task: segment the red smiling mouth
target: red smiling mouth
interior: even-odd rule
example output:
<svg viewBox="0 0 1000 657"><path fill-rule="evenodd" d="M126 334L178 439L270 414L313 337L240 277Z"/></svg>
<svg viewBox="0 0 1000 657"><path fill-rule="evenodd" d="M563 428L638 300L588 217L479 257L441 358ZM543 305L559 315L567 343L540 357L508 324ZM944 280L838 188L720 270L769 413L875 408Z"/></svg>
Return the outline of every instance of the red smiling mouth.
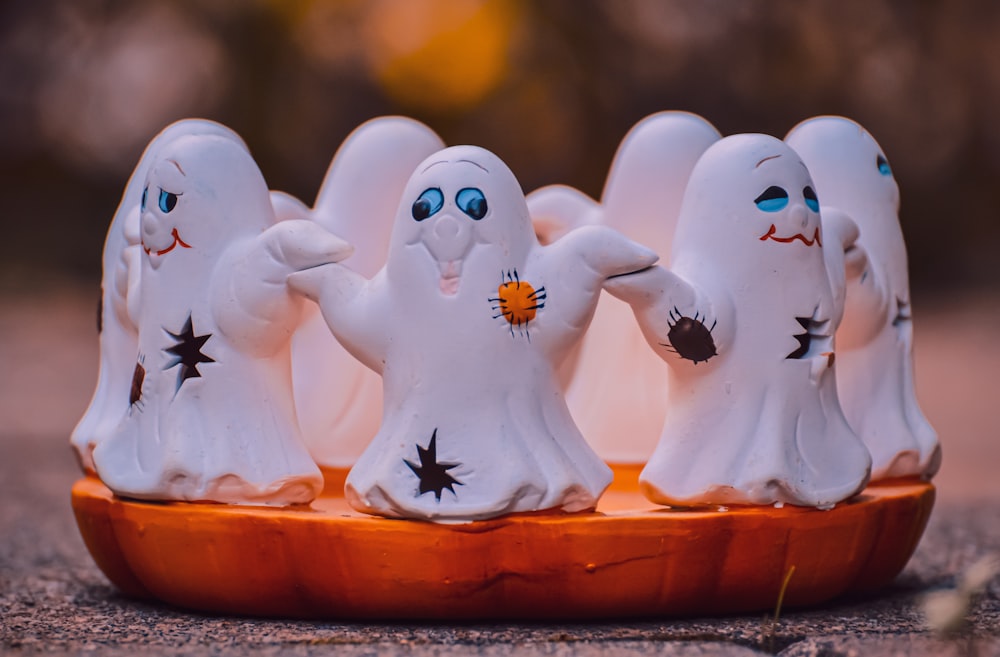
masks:
<svg viewBox="0 0 1000 657"><path fill-rule="evenodd" d="M807 246L811 246L816 245L822 247L822 245L819 228L816 228L812 239L808 239L803 234L798 233L789 237L779 237L775 236L776 228L773 223L767 233L759 238L762 242L769 239L781 243L790 243L798 239Z"/></svg>
<svg viewBox="0 0 1000 657"><path fill-rule="evenodd" d="M159 250L154 253L158 256L161 256L166 254L173 250L178 245L184 248L191 248L191 246L183 241L179 236L177 228L174 228L171 234L174 240L172 244L165 249ZM147 247L143 243L143 248L147 255L151 254L151 249Z"/></svg>

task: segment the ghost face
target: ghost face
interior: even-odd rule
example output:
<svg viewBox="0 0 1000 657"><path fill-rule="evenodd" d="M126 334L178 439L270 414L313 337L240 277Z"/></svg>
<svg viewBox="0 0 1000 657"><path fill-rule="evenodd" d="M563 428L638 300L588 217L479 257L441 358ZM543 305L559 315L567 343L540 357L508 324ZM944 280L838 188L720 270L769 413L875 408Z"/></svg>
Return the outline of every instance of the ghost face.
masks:
<svg viewBox="0 0 1000 657"><path fill-rule="evenodd" d="M188 136L199 135L212 135L231 140L241 148L249 153L247 146L237 134L225 126L212 121L200 119L184 119L168 126L157 135L146 148L128 184L113 222L125 221L122 212L137 216L142 212L137 210L140 205L145 206L149 196L145 186L151 167L159 161L162 150L175 140ZM125 231L131 231L130 236L138 230L139 220L135 220L134 228L130 225L133 220L129 219ZM119 256L116 252L112 266ZM106 261L105 268L110 268ZM157 197L153 202L159 201Z"/></svg>
<svg viewBox="0 0 1000 657"><path fill-rule="evenodd" d="M192 248L180 235L177 223L170 214L177 210L178 201L189 187L186 182L186 176L176 160L161 161L148 177L147 184L144 188L140 205L140 226L142 246L154 266L158 266L164 256L170 253L176 248ZM176 216L182 216L184 209L184 205Z"/></svg>
<svg viewBox="0 0 1000 657"><path fill-rule="evenodd" d="M274 219L266 184L249 153L236 142L223 137L200 135L180 138L167 147L152 164L142 193L140 227L142 247L154 269L159 268L162 263L186 251L194 250L207 255L214 255L233 237L240 234L252 235L265 229Z"/></svg>
<svg viewBox="0 0 1000 657"><path fill-rule="evenodd" d="M872 136L854 121L840 117L820 117L805 121L794 128L786 138L786 142L800 155L810 169L825 205L838 208L851 216L860 228L860 241L873 259L885 267L891 288L901 303L908 301L907 259L902 233L898 223L899 191L886 156Z"/></svg>
<svg viewBox="0 0 1000 657"><path fill-rule="evenodd" d="M809 173L797 155L782 142L770 136L749 134L726 137L710 147L696 165L685 195L674 245L673 269L702 288L731 298L740 320L739 341L755 346L740 353L758 356L773 362L788 362L819 357L831 352L831 323L837 316L825 262L818 199Z"/></svg>
<svg viewBox="0 0 1000 657"><path fill-rule="evenodd" d="M780 141L767 135L752 135L729 136L710 147L696 165L687 188L676 240L675 259L680 262L693 246L702 258L706 256L728 269L755 271L775 263L790 261L822 262L822 232L817 195L808 171L797 155Z"/></svg>
<svg viewBox="0 0 1000 657"><path fill-rule="evenodd" d="M418 275L436 279L439 291L447 297L456 295L469 275L468 262L474 262L479 270L488 262L496 261L491 270L495 278L505 263L522 264L535 240L523 194L514 176L501 160L486 150L470 146L460 146L442 150L428 158L418 166L404 191L393 232L387 266L388 271L407 269L406 276Z"/></svg>

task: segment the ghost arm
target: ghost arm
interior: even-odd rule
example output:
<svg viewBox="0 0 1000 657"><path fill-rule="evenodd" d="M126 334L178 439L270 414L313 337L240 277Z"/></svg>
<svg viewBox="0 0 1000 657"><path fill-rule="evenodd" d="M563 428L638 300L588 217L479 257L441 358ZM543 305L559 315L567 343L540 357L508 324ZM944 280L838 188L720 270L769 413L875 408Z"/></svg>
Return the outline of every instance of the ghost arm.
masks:
<svg viewBox="0 0 1000 657"><path fill-rule="evenodd" d="M858 226L848 215L837 209L823 207L822 212L825 241L824 254L835 302L839 306L831 316L842 315L837 332L838 347L850 348L866 343L877 335L889 318L892 299L884 272L870 260L865 249L859 241L860 233Z"/></svg>
<svg viewBox="0 0 1000 657"><path fill-rule="evenodd" d="M120 208L112 222L105 242L103 260L104 275L102 297L102 323L107 324L116 321L133 332L136 330L139 310L139 286L142 264L139 205L135 204L130 210Z"/></svg>
<svg viewBox="0 0 1000 657"><path fill-rule="evenodd" d="M231 340L245 350L263 356L269 355L288 340L299 322L303 300L292 292L287 283L290 273L345 259L352 252L352 247L313 222L304 220L286 220L273 225L254 239L231 247L223 256L213 275L211 295L213 313L220 330Z"/></svg>
<svg viewBox="0 0 1000 657"><path fill-rule="evenodd" d="M586 330L594 314L603 283L610 277L648 268L656 262L658 256L648 249L629 240L615 230L601 226L585 226L572 231L551 245L537 248L536 254L545 289L545 305L540 316L537 340L543 349L554 354L558 362L563 354Z"/></svg>
<svg viewBox="0 0 1000 657"><path fill-rule="evenodd" d="M713 297L673 272L659 265L637 273L613 278L604 283L604 289L614 296L630 304L647 343L664 361L673 366L683 359L696 363L706 361L723 352L732 341L735 324L732 305L728 298L720 294Z"/></svg>
<svg viewBox="0 0 1000 657"><path fill-rule="evenodd" d="M341 264L329 264L293 273L288 278L288 285L295 292L317 303L330 330L344 348L368 368L381 375L384 368L389 339L388 331L389 325L384 281L380 272L372 281Z"/></svg>
<svg viewBox="0 0 1000 657"><path fill-rule="evenodd" d="M110 308L105 309L105 313L109 310L114 313L121 325L136 330L141 310L140 284L142 267L142 259L141 245L132 245L123 249L114 270L112 290L109 291Z"/></svg>
<svg viewBox="0 0 1000 657"><path fill-rule="evenodd" d="M536 234L542 244L549 244L559 239L572 230L582 226L597 223L601 207L597 202L582 192L565 185L550 185L534 191L525 198Z"/></svg>

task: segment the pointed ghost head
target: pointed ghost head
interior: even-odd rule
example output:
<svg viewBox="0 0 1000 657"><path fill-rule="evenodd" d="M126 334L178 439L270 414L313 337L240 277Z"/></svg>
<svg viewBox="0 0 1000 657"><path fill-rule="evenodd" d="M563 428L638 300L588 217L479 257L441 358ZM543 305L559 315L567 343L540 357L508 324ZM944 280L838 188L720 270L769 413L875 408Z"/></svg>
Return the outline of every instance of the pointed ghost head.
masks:
<svg viewBox="0 0 1000 657"><path fill-rule="evenodd" d="M818 200L808 170L794 151L778 139L762 134L741 134L724 138L707 149L692 172L682 205L673 254L675 260L694 257L730 273L767 271L781 262L822 262L822 234Z"/></svg>
<svg viewBox="0 0 1000 657"><path fill-rule="evenodd" d="M222 124L204 119L184 119L170 124L154 137L146 147L127 184L120 203L112 221L112 230L124 230L129 236L129 242L139 241L139 207L150 166L157 160L162 149L172 142L184 136L197 135L215 135L229 139L248 152L249 150L238 134ZM117 259L118 253L112 256ZM125 225L126 219L130 225Z"/></svg>
<svg viewBox="0 0 1000 657"><path fill-rule="evenodd" d="M668 111L654 114L637 123L623 139L614 157L602 197L605 224L658 251L662 257L668 256L684 191L694 165L709 146L721 138L719 132L702 117L686 112Z"/></svg>
<svg viewBox="0 0 1000 657"><path fill-rule="evenodd" d="M215 135L190 135L174 140L164 147L150 165L141 201L141 235L143 247L155 269L166 258L191 250L204 256L215 256L236 237L244 235L251 236L261 232L275 221L267 186L254 160L242 145L228 138Z"/></svg>
<svg viewBox="0 0 1000 657"><path fill-rule="evenodd" d="M447 296L457 293L463 279L473 271L486 270L495 278L502 268L522 264L536 240L520 185L508 167L492 153L476 146L457 146L442 150L424 160L413 173L403 193L392 234L387 269L391 276L397 271L407 278L415 276L436 279L441 292Z"/></svg>
<svg viewBox="0 0 1000 657"><path fill-rule="evenodd" d="M827 116L810 119L799 124L786 136L786 141L800 156L809 168L825 206L838 208L850 216L860 228L860 241L873 260L886 269L893 292L902 300L908 300L907 263L904 241L898 218L899 190L884 152L871 135L854 121L842 117Z"/></svg>

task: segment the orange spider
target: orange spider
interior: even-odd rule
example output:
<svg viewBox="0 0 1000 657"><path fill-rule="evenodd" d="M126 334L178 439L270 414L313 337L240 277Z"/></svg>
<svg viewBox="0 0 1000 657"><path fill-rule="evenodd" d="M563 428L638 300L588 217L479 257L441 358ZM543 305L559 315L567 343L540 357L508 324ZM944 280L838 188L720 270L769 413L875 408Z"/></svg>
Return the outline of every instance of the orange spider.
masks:
<svg viewBox="0 0 1000 657"><path fill-rule="evenodd" d="M528 323L535 318L538 310L544 308L546 296L545 288L541 287L537 290L528 282L520 280L516 269L502 273L497 298L490 298L489 301L496 304L491 308L499 313L494 315L494 319L503 317L509 324L510 330L513 338L515 325L530 341L528 330Z"/></svg>

